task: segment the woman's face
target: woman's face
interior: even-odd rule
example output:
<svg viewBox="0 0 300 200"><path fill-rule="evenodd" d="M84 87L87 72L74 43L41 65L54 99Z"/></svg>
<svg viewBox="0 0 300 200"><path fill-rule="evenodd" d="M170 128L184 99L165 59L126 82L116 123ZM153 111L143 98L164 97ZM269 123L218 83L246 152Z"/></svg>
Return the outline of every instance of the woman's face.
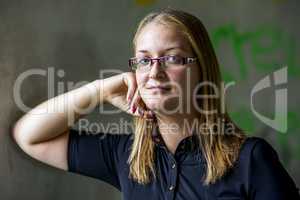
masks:
<svg viewBox="0 0 300 200"><path fill-rule="evenodd" d="M155 60L149 68L148 70L136 70L136 77L139 90L141 96L148 109L160 112L177 113L181 111L186 113L189 112L189 108L194 109L191 106L192 101L193 89L199 81L200 74L199 67L196 62L184 65L178 65L170 67L166 66L165 67ZM169 55L174 55L184 57L194 57L192 49L188 41L181 32L172 27L153 22L144 27L138 36L136 42L136 47L135 56L138 58L156 58Z"/></svg>

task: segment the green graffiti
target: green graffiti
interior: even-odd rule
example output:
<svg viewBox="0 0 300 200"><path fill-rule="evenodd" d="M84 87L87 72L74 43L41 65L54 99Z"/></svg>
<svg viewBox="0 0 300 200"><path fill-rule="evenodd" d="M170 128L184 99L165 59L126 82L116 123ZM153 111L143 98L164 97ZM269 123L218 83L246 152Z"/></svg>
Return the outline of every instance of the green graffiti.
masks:
<svg viewBox="0 0 300 200"><path fill-rule="evenodd" d="M248 135L252 135L255 134L256 130L255 131L254 117L252 113L248 110L245 108L241 108L235 111L229 112L230 117L232 118L234 122L236 122L241 129Z"/></svg>
<svg viewBox="0 0 300 200"><path fill-rule="evenodd" d="M300 69L297 65L297 44L296 40L287 33L283 31L278 27L270 26L257 27L251 31L239 32L237 27L232 24L228 24L219 27L212 32L212 41L216 52L224 43L229 44L229 51L232 51L233 59L237 64L237 70L227 69L221 64L222 75L225 81L225 82L248 79L249 70L254 70L259 73L270 73L285 66L288 66L288 75L294 77L300 77ZM288 114L288 133L276 133L276 139L284 165L290 165L292 159L300 160L300 145L291 145L291 141L299 141L300 137L299 130L300 125L299 121L300 118L298 113L289 111ZM251 111L246 106L229 113L232 118L241 128L247 135L253 135L266 134L259 131L256 125L257 120ZM285 121L283 118L282 123Z"/></svg>
<svg viewBox="0 0 300 200"><path fill-rule="evenodd" d="M286 133L275 132L276 134L276 141L279 147L282 160L283 160L284 165L289 166L293 158L294 159L300 160L300 145L296 144L291 145L291 141L300 141L300 136L299 132L300 126L299 121L300 123L300 117L299 113L290 111L288 113L288 132ZM250 136L259 136L266 133L260 133L260 132L255 125L255 117L251 111L247 109L242 107L235 111L229 113L230 117L232 118L234 122L238 124L245 133Z"/></svg>
<svg viewBox="0 0 300 200"><path fill-rule="evenodd" d="M296 58L297 58L296 51L296 43L295 39L285 32L280 30L278 27L268 26L257 27L255 30L244 32L239 32L234 24L227 24L219 27L212 32L212 42L215 49L218 50L225 41L231 45L233 54L238 66L238 75L232 73L225 69L225 67L221 64L222 73L225 81L242 80L246 79L250 69L253 67L259 72L270 72L288 65L289 68L288 75L299 77L300 75L300 68L297 67Z"/></svg>

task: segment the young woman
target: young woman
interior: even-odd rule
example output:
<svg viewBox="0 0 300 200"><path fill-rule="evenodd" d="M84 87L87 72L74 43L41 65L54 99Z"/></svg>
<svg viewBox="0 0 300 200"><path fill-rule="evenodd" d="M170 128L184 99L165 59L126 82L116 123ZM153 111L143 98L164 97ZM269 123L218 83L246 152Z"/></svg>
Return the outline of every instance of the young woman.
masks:
<svg viewBox="0 0 300 200"><path fill-rule="evenodd" d="M275 151L265 140L253 137L246 137L230 119L225 111L222 84L217 60L206 30L199 19L185 12L168 9L147 15L140 23L133 41L135 56L128 61L132 71L101 80L96 80L81 87L58 96L39 105L21 118L15 125L13 133L14 139L27 154L49 165L102 180L112 185L121 191L124 199L232 199L274 200L293 199L300 199L295 184L281 164ZM84 131L80 133L68 126L69 114L74 114L76 120L83 116L77 109L93 108L91 102L94 106L107 102L134 116L135 129L133 135L100 133L96 135ZM58 109L56 113L44 114L34 114L49 107L54 107Z"/></svg>

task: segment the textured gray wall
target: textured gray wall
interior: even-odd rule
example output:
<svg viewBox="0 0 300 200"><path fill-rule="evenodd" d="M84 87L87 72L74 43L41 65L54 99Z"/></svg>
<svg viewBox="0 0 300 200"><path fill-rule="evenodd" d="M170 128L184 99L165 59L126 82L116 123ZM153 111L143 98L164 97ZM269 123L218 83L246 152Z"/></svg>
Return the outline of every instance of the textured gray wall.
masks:
<svg viewBox="0 0 300 200"><path fill-rule="evenodd" d="M261 136L267 139L276 149L289 172L299 185L300 181L300 175L299 114L299 96L296 89L300 78L299 61L299 41L300 29L298 25L299 17L299 0L284 0L252 1L248 0L234 1L230 0L220 1L182 1L178 0L166 1L143 0L121 1L102 1L98 0L74 1L67 0L55 1L2 1L0 3L0 117L0 199L63 199L67 198L78 199L120 199L120 194L115 189L100 181L82 176L69 173L50 167L30 158L21 151L9 138L11 125L24 113L16 106L13 97L13 89L16 78L23 72L35 68L46 70L51 67L65 71L65 77L55 77L55 95L57 95L58 81L65 84L69 81L91 81L98 78L99 69L117 69L126 70L127 58L131 56L131 39L137 22L147 13L155 9L168 6L183 9L192 13L201 18L211 34L224 74L225 80L230 81L234 80L237 84L229 92L229 109L233 117L247 134ZM279 133L263 124L250 113L249 94L250 90L257 81L285 65L289 66L289 99L288 132L284 134ZM32 107L47 99L47 81L45 77L39 76L32 76L25 80L22 86L22 99L27 106ZM259 107L267 113L272 113L272 106L273 92L268 91L258 99ZM86 118L105 123L119 120L126 115L104 116L94 112Z"/></svg>

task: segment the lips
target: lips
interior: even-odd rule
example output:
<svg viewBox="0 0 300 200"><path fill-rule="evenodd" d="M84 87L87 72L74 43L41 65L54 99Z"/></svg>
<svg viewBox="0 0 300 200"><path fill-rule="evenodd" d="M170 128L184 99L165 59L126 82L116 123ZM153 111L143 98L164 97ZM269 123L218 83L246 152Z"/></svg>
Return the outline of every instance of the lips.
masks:
<svg viewBox="0 0 300 200"><path fill-rule="evenodd" d="M152 86L146 87L147 89L152 90L160 90L167 91L171 90L171 87L161 86L162 85L158 85L156 86Z"/></svg>

